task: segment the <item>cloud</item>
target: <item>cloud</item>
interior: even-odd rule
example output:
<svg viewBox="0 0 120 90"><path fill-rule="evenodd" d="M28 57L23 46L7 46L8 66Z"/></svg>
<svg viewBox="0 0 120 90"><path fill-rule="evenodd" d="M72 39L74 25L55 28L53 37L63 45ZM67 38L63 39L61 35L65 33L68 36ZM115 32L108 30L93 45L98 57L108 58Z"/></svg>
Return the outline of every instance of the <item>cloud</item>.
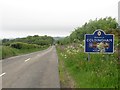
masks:
<svg viewBox="0 0 120 90"><path fill-rule="evenodd" d="M0 36L6 37L10 37L12 36L7 33L13 32L11 33L13 34L17 32L20 34L17 34L21 36L23 35L19 33L24 33L24 35L35 34L46 34L54 36L65 35L69 35L74 29L75 28L82 25L86 22L87 22L91 19L99 18L103 17L110 16L117 18L118 16L117 17L118 6L117 8L118 2L119 0L76 0L1 0L0 6L1 8L0 10L1 14L0 14L2 18L1 19L0 21L2 21L0 25L1 25L0 28L2 31L2 33L0 33Z"/></svg>

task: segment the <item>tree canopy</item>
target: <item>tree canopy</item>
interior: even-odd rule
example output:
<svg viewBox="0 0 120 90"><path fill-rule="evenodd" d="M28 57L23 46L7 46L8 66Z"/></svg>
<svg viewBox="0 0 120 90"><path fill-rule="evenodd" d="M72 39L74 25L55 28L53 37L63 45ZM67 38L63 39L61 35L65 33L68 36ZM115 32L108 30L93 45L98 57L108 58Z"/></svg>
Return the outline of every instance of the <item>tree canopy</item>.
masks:
<svg viewBox="0 0 120 90"><path fill-rule="evenodd" d="M3 45L7 45L8 46L12 43L17 42L21 42L31 44L44 45L52 45L54 41L54 39L52 37L48 36L44 35L46 36L33 35L35 36L28 36L23 38L9 39L3 39L2 41Z"/></svg>
<svg viewBox="0 0 120 90"><path fill-rule="evenodd" d="M80 27L75 28L75 29L70 35L70 36L65 37L65 38L58 41L58 44L67 44L75 42L79 42L83 40L84 40L84 35L87 34L92 34L95 30L100 29L104 30L106 33L115 34L113 35L118 36L118 29L117 28L118 24L115 18L107 17L105 18L100 18L99 20L95 19L96 20L89 20L89 22L87 22L83 25Z"/></svg>

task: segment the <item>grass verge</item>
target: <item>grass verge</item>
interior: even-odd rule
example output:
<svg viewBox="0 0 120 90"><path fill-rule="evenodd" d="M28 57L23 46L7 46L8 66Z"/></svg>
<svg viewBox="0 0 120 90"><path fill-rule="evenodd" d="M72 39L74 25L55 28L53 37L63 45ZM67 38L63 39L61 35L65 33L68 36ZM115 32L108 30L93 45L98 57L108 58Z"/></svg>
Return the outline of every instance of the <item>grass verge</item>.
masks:
<svg viewBox="0 0 120 90"><path fill-rule="evenodd" d="M0 54L0 59L4 59L10 57L19 55L26 54L38 51L43 50L47 48L48 48L48 46L36 48L31 48L27 49L23 48L25 49L18 49L7 46L0 46L3 48L0 48L0 51L2 51Z"/></svg>
<svg viewBox="0 0 120 90"><path fill-rule="evenodd" d="M117 63L118 65L117 58L117 53L111 54L112 55L104 54L91 54L90 56L91 58L89 62L87 59L87 54L82 51L80 53L80 49L79 51L74 48L69 48L62 46L58 46L57 49L58 53L59 61L60 78L61 82L66 82L65 69L66 70L75 82L75 88L118 88L118 68ZM60 65L64 65L65 70L63 69L61 68L62 66ZM61 64L61 60L63 63L65 64Z"/></svg>
<svg viewBox="0 0 120 90"><path fill-rule="evenodd" d="M59 59L59 71L60 83L60 87L63 88L74 88L75 87L75 83L71 76L69 74L64 65L64 63L63 59L64 61L63 57L60 56L60 52L58 48L57 51Z"/></svg>

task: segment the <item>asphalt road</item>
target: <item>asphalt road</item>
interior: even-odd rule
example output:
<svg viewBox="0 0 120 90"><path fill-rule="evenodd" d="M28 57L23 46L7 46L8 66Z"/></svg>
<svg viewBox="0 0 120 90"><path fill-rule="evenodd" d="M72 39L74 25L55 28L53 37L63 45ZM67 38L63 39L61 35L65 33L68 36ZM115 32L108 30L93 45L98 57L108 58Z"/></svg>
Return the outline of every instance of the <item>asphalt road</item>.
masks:
<svg viewBox="0 0 120 90"><path fill-rule="evenodd" d="M4 59L2 62L2 74L1 72L0 76L2 79L2 88L60 88L59 78L58 65L58 58L56 53L56 49L55 46L52 46L46 50L41 51L28 54L19 56L12 57L7 59Z"/></svg>

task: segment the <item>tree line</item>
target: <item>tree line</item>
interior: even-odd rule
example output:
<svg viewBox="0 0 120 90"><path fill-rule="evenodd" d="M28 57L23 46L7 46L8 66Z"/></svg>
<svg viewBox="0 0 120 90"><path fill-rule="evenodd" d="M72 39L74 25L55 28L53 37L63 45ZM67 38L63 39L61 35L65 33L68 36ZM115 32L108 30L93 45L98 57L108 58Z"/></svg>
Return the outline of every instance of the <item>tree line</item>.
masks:
<svg viewBox="0 0 120 90"><path fill-rule="evenodd" d="M57 41L57 43L63 45L64 44L77 43L82 41L83 39L84 41L84 35L87 34L92 34L95 30L100 29L104 30L106 33L112 34L116 35L115 36L116 39L119 35L120 37L120 34L118 28L118 24L115 18L109 17L104 17L106 18L102 18L93 20L89 20L89 22L87 22L83 25L80 27L75 28L75 30L69 35L71 36L68 36L63 39Z"/></svg>
<svg viewBox="0 0 120 90"><path fill-rule="evenodd" d="M52 45L54 41L55 40L51 37L46 35L44 36L35 35L33 36L28 36L23 38L9 39L4 39L2 40L2 44L6 46L10 46L13 42L15 45L15 41L17 43L18 42L22 42L20 43L19 44L23 43L32 44L34 44L43 46L46 45Z"/></svg>

